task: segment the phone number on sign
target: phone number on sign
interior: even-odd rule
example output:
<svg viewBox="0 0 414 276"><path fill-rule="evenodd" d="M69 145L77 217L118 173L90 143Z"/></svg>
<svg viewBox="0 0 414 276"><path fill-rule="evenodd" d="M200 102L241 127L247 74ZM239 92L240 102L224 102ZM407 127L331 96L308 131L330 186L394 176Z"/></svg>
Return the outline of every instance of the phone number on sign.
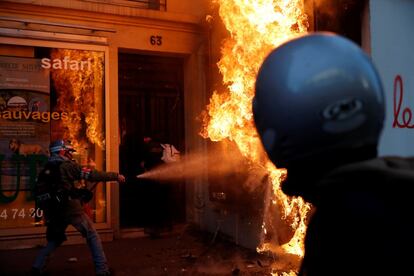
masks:
<svg viewBox="0 0 414 276"><path fill-rule="evenodd" d="M0 219L5 219L3 220L12 219L18 219L33 218L37 217L39 218L43 216L43 210L36 208L38 209L32 208L27 209L23 208L22 209L14 208L12 209L3 209L0 213Z"/></svg>

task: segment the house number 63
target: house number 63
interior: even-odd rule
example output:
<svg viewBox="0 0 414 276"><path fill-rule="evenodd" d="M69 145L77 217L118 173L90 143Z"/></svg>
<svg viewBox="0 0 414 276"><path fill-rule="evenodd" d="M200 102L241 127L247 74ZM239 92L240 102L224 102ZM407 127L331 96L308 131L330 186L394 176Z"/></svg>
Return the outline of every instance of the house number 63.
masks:
<svg viewBox="0 0 414 276"><path fill-rule="evenodd" d="M157 36L153 35L151 36L150 37L150 41L151 45L155 45L159 46L162 45L162 36Z"/></svg>

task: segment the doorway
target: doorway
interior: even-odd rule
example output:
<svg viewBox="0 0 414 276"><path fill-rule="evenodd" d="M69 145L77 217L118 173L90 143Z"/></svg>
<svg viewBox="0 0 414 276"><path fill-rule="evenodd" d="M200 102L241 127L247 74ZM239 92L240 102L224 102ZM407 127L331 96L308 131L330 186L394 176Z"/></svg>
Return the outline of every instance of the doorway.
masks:
<svg viewBox="0 0 414 276"><path fill-rule="evenodd" d="M162 185L169 185L167 190L157 190L157 185L153 183L136 178L136 175L143 172L142 160L145 153L144 137L150 137L158 143L166 143L174 145L183 154L185 145L184 136L183 58L126 53L120 52L118 60L119 68L119 111L120 143L119 147L120 172L127 176L127 182L120 186L120 228L146 228L156 220L163 221L167 220L173 224L185 222L185 190L184 183L168 183ZM169 209L169 213L160 212L159 206L163 206L164 211Z"/></svg>

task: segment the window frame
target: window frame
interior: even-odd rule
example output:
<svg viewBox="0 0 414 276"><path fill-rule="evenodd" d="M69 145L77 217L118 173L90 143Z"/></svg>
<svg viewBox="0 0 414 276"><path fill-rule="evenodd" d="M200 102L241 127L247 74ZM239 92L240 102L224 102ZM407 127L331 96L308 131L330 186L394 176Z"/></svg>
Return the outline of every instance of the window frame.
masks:
<svg viewBox="0 0 414 276"><path fill-rule="evenodd" d="M104 89L103 94L104 98L103 101L105 105L104 110L105 126L105 161L103 165L105 169L111 166L112 158L106 146L111 144L110 123L108 119L112 115L107 101L110 99L109 84L109 46L71 42L67 42L48 40L39 40L27 38L4 37L0 37L0 44L9 45L56 48L81 50L100 51L104 52ZM46 226L34 226L32 227L15 227L0 229L0 241L5 237L11 237L11 239L17 236L39 234L44 234ZM106 185L105 193L106 201L106 222L94 223L96 229L98 230L111 229L112 209L110 182L103 184ZM68 236L72 236L77 233L76 229L71 226L69 226L66 232Z"/></svg>

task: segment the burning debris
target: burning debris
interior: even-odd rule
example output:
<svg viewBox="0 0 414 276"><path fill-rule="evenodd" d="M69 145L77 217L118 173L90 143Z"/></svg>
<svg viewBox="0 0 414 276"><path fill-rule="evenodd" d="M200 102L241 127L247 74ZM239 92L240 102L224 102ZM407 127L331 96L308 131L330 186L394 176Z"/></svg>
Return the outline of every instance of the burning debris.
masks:
<svg viewBox="0 0 414 276"><path fill-rule="evenodd" d="M271 228L275 221L274 217L279 216L282 222L289 225L293 233L292 237L283 244L281 248L268 243L264 240L258 251L281 251L303 257L303 241L306 229L306 220L307 214L311 207L300 198L289 198L281 191L280 182L286 175L286 170L278 169L267 159L255 129L252 117L251 103L254 95L254 86L257 73L262 62L271 50L284 42L307 32L308 24L304 9L304 4L302 0L295 0L291 1L279 0L246 1L236 0L218 0L219 12L221 18L230 35L224 42L221 50L222 56L218 66L223 78L223 82L227 87L226 91L214 92L203 118L204 127L201 133L202 137L217 141L230 140L236 144L241 153L248 161L252 167L259 167L268 173L272 191L269 195L264 217L263 231L267 236L270 231L277 232L273 235L279 238L278 229Z"/></svg>

